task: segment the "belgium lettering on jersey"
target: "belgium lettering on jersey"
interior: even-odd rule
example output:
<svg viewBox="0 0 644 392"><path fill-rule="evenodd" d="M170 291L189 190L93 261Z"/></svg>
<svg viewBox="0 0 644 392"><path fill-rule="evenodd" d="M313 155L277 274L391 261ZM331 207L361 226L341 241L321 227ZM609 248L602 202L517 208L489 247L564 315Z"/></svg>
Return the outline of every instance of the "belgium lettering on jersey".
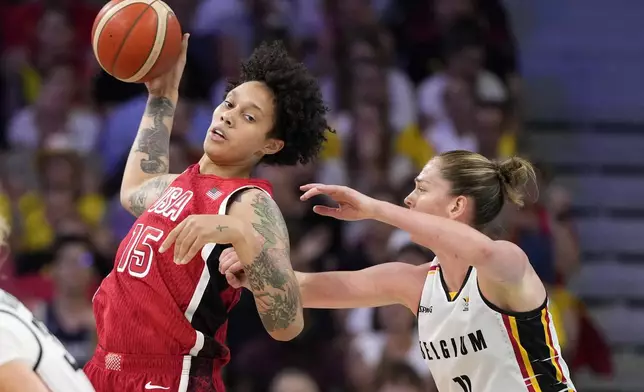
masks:
<svg viewBox="0 0 644 392"><path fill-rule="evenodd" d="M193 196L193 192L189 190L185 192L182 188L176 187L169 187L166 191L147 211L151 213L156 213L168 218L173 221L177 220L183 210L189 203Z"/></svg>
<svg viewBox="0 0 644 392"><path fill-rule="evenodd" d="M424 359L433 360L447 359L449 358L468 355L469 353L476 352L487 349L487 344L484 336L481 330L476 331L462 336L450 338L446 340L441 339L441 340L430 342L420 341L421 353Z"/></svg>

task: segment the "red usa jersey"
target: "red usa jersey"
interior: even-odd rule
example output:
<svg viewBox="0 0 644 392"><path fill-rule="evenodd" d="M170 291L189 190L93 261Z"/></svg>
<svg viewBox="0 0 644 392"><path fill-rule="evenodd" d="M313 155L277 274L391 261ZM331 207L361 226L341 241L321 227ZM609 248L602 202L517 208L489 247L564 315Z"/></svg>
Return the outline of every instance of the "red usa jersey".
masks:
<svg viewBox="0 0 644 392"><path fill-rule="evenodd" d="M168 233L187 217L194 214L225 214L232 197L238 191L249 188L257 188L271 195L271 186L267 181L248 179L228 179L200 173L196 163L178 177L152 206L139 217L119 246L113 270L103 281L93 300L93 307L97 325L98 343L103 350L116 353L131 354L191 355L216 358L221 366L229 361L229 352L225 344L228 312L238 302L241 291L228 285L224 276L218 273L218 256L227 245L208 244L188 265L174 264L172 249L161 255L158 250Z"/></svg>

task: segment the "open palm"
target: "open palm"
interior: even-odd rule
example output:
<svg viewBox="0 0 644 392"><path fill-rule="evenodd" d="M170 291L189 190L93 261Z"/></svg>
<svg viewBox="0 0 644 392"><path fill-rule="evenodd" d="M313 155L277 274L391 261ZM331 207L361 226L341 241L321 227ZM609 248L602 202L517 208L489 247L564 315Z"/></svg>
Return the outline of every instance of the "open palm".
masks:
<svg viewBox="0 0 644 392"><path fill-rule="evenodd" d="M305 192L300 198L303 202L317 195L326 195L335 201L339 205L336 207L331 207L319 205L314 206L314 212L320 215L332 217L341 220L351 221L367 219L371 219L374 215L377 201L351 188L345 186L318 184L313 184L302 185L299 189Z"/></svg>

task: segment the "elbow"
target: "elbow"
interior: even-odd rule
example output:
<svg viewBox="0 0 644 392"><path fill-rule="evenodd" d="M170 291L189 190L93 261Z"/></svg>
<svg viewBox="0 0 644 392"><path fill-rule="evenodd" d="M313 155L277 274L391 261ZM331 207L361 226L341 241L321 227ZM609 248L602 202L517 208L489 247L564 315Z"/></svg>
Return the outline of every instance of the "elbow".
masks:
<svg viewBox="0 0 644 392"><path fill-rule="evenodd" d="M131 193L127 188L121 187L120 193L119 195L120 199L120 203L123 208L128 209L129 205L130 193Z"/></svg>
<svg viewBox="0 0 644 392"><path fill-rule="evenodd" d="M496 250L496 246L497 246L496 242L490 239L487 239L477 246L476 253L478 256L473 259L478 261L478 263L482 264L486 264L495 258Z"/></svg>
<svg viewBox="0 0 644 392"><path fill-rule="evenodd" d="M287 328L273 331L269 331L269 335L275 340L284 342L292 340L296 338L302 332L304 328L304 324L303 315L300 313L294 322L290 324Z"/></svg>

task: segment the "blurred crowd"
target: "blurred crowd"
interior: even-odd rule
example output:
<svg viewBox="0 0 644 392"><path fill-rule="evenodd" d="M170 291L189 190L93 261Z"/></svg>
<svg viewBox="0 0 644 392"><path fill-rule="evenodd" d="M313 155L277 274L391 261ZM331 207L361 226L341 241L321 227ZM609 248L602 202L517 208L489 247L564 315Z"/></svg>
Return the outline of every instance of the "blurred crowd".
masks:
<svg viewBox="0 0 644 392"><path fill-rule="evenodd" d="M340 223L314 215L309 205L299 201L298 185L311 181L349 185L378 198L399 204L413 186L413 177L434 154L458 148L475 151L494 159L516 154L521 136L521 93L516 44L501 0L166 0L176 13L184 30L192 35L171 141L171 172L179 173L198 159L213 108L223 99L226 79L235 77L239 63L260 41L279 39L318 76L334 129L319 160L309 166L290 168L259 167L257 175L270 180L291 233L293 266L299 271L354 270L393 260L419 264L432 260L431 252L410 242L407 235L377 222ZM121 207L117 197L125 162L147 100L143 85L120 83L102 71L92 55L90 36L93 20L104 0L4 0L0 2L1 101L0 112L0 213L12 223L12 260L3 267L0 285L23 299L82 363L90 358L95 345L91 297L102 277L111 271L115 249L134 221ZM418 350L414 316L400 306L346 311L306 310L306 329L294 342L273 342L263 330L250 296L244 296L230 319L229 342L234 357L225 374L232 391L312 392L319 391L412 392L434 390L431 376ZM588 348L578 344L583 336L594 331L577 300L565 290L565 284L578 268L579 254L571 217L568 192L551 185L552 174L540 167L540 193L522 210L509 209L491 229L489 235L514 241L524 249L551 292L554 313L567 360L574 369L587 364ZM593 364L595 371L606 371L607 364Z"/></svg>

